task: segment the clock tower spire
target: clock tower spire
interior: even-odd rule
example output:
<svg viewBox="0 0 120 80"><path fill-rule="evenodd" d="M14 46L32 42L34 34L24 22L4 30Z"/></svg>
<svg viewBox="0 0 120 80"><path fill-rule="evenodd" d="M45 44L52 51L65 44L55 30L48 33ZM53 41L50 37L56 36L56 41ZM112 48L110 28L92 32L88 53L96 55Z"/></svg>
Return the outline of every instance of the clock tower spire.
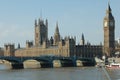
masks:
<svg viewBox="0 0 120 80"><path fill-rule="evenodd" d="M105 55L109 56L113 56L114 55L115 45L115 22L114 18L112 14L112 10L110 6L110 3L108 3L108 7L106 11L106 17L105 15L103 23L104 25L104 51Z"/></svg>

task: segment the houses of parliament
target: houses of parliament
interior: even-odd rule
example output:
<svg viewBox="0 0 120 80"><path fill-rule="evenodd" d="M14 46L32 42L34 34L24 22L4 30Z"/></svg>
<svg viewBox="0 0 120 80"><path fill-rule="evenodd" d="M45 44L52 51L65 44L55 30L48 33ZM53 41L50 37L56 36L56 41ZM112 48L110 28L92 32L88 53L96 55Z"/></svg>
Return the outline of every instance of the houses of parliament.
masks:
<svg viewBox="0 0 120 80"><path fill-rule="evenodd" d="M3 56L20 56L18 57L27 56L42 56L46 55L63 56L68 57L72 56L87 57L87 58L96 56L101 57L104 55L111 56L112 56L115 51L115 20L112 14L112 11L109 4L108 3L108 7L106 11L106 15L103 20L104 39L104 45L100 44L101 45L91 45L90 43L86 43L85 40L84 35L83 33L80 40L80 44L76 45L76 37L73 37L67 36L63 38L61 38L61 35L60 35L58 23L56 23L56 28L53 36L49 39L48 36L48 20L46 19L45 21L41 19L35 20L34 27L34 42L28 41L26 41L26 46L25 48L21 48L19 43L18 48L15 48L14 44L6 44L3 46L5 47L0 49L0 55Z"/></svg>

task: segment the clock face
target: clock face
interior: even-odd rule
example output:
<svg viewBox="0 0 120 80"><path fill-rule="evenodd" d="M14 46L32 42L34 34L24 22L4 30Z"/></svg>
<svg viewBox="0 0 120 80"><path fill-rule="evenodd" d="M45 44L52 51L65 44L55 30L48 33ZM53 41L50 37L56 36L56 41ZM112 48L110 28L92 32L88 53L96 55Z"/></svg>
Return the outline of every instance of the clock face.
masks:
<svg viewBox="0 0 120 80"><path fill-rule="evenodd" d="M108 22L105 22L104 25L106 28L108 26Z"/></svg>
<svg viewBox="0 0 120 80"><path fill-rule="evenodd" d="M110 22L110 26L113 26L114 25L113 22Z"/></svg>

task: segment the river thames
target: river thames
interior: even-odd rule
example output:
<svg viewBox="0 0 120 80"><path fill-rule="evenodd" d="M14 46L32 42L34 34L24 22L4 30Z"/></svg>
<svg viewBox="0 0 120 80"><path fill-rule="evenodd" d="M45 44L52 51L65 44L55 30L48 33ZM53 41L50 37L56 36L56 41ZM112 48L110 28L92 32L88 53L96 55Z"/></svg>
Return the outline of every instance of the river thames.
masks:
<svg viewBox="0 0 120 80"><path fill-rule="evenodd" d="M3 65L2 68L0 65L0 80L108 80L103 70L101 69L103 68L89 67L81 67L65 68L51 68L35 69L24 69L14 70L10 70L4 69ZM109 75L110 73L111 80L120 80L120 70L109 70Z"/></svg>

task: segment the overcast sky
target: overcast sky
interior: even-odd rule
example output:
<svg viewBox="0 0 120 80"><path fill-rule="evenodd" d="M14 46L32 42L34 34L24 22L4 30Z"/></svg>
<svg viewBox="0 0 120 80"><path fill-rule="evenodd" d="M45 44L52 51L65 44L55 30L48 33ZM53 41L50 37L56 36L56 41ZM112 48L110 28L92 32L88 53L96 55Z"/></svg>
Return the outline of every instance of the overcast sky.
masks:
<svg viewBox="0 0 120 80"><path fill-rule="evenodd" d="M46 17L48 19L49 27L49 37L54 35L56 23L58 20L58 22L60 33L62 37L69 36L76 36L77 40L77 44L80 41L82 33L84 33L85 38L86 42L88 41L92 43L93 44L98 44L101 42L103 42L103 19L105 15L108 4L108 0L0 0L0 47L3 47L5 43L14 43L17 45L19 42L22 46L26 46L25 45L26 40L30 40L34 41L34 21L35 19L39 19L41 16L45 21ZM113 15L115 18L116 24L116 28L115 35L117 40L119 36L120 38L120 0L111 0L110 3L112 10Z"/></svg>

